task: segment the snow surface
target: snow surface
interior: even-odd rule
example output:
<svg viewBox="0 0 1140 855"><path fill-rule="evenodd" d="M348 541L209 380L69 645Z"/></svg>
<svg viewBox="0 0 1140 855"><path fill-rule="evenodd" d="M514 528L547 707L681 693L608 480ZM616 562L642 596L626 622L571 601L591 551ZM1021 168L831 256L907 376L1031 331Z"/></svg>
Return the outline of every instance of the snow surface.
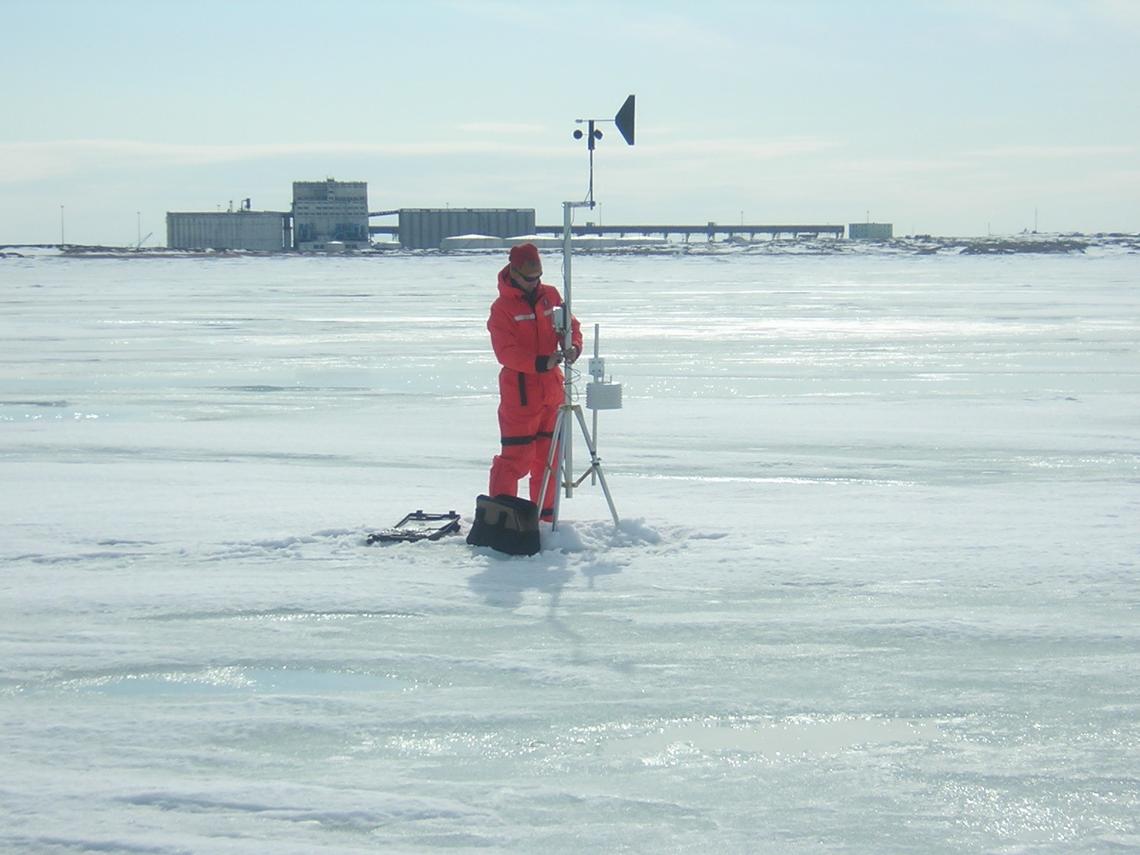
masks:
<svg viewBox="0 0 1140 855"><path fill-rule="evenodd" d="M575 260L574 303L592 349L593 323L626 408L600 414L600 450L623 524L615 530L598 487L582 486L538 556L515 559L450 541L367 548L364 536L415 509L471 513L497 444L495 367L484 324L502 254L359 257L76 258L47 253L0 259L0 844L2 852L285 853L398 851L908 853L1054 853L1140 851L1140 583L1140 255L920 256L870 252L846 256L731 253L649 258L591 255Z"/></svg>

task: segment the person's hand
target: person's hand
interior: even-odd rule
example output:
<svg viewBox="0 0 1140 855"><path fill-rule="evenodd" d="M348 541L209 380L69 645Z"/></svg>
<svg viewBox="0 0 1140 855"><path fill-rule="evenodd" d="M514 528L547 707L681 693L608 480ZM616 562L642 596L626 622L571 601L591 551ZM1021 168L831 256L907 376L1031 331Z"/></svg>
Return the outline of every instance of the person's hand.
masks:
<svg viewBox="0 0 1140 855"><path fill-rule="evenodd" d="M546 367L548 371L553 369L563 361L563 355L561 352L557 352L547 357Z"/></svg>
<svg viewBox="0 0 1140 855"><path fill-rule="evenodd" d="M581 353L580 349L576 346L572 346L569 350L564 352L567 365L573 364L577 361Z"/></svg>

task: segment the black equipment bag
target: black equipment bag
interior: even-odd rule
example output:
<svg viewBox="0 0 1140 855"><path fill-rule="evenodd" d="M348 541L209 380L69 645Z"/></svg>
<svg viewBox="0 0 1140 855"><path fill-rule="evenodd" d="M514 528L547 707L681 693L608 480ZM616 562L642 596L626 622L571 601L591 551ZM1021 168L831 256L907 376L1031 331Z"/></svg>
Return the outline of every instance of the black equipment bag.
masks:
<svg viewBox="0 0 1140 855"><path fill-rule="evenodd" d="M474 521L466 539L467 543L474 546L488 546L504 553L515 555L533 555L540 551L539 515L537 506L532 502L521 498L504 495L493 497L482 495L477 497Z"/></svg>

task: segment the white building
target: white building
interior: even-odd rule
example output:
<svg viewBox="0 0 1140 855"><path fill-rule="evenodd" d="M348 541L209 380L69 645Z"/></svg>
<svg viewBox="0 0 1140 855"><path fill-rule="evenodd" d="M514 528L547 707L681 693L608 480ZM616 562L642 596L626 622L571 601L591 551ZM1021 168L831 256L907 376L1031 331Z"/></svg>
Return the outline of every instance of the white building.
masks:
<svg viewBox="0 0 1140 855"><path fill-rule="evenodd" d="M329 177L325 182L293 182L293 247L299 250L327 250L329 242L335 242L336 249L360 249L369 247L367 182L339 182Z"/></svg>
<svg viewBox="0 0 1140 855"><path fill-rule="evenodd" d="M283 212L254 212L244 208L238 211L216 212L192 212L184 213L168 212L166 216L167 236L167 247L174 249L204 250L211 249L232 249L279 252L287 246L286 229L288 214Z"/></svg>

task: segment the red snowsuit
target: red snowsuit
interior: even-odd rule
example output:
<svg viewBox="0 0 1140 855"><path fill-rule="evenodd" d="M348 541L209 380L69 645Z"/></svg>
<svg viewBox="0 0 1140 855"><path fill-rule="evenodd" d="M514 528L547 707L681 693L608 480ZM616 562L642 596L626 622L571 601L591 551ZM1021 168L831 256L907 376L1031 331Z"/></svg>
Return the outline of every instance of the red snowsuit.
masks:
<svg viewBox="0 0 1140 855"><path fill-rule="evenodd" d="M499 376L500 403L498 411L502 448L493 459L490 474L489 495L517 496L519 479L529 474L530 501L538 502L558 410L564 399L564 375L558 367L546 370L546 358L559 351L561 343L553 324L553 308L563 304L557 288L540 282L529 294L511 280L509 264L498 275L499 296L492 304L487 325L495 354L502 367ZM544 517L550 519L556 487L552 474L546 491ZM578 353L583 349L579 321L572 317L571 340Z"/></svg>

